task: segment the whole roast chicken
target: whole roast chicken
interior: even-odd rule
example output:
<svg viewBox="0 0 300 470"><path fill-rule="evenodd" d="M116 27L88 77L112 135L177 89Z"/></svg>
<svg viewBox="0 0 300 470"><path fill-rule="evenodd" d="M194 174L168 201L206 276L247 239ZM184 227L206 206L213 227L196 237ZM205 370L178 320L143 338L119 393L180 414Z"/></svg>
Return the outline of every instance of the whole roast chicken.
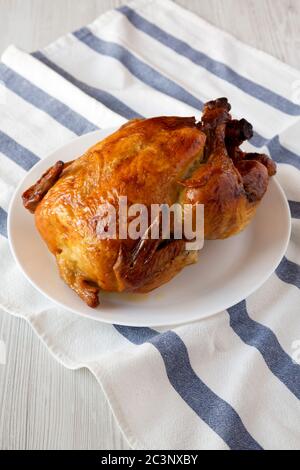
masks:
<svg viewBox="0 0 300 470"><path fill-rule="evenodd" d="M276 173L276 165L266 154L246 153L239 148L242 142L252 137L252 126L245 119L237 120L230 118L230 105L225 97L205 103L201 121L197 123L195 117L159 117L129 121L116 132L95 145L79 158L67 164L59 161L23 194L23 205L34 214L37 229L56 259L61 278L92 308L99 304L99 291L121 291L148 292L167 282L185 266L197 261L198 251L186 249L186 240L160 236L156 239L102 238L100 231L109 229L101 223L100 207L105 201L118 208L118 196L127 196L128 205L140 202L149 207L153 204L166 204L170 206L175 202L182 204L204 204L204 235L206 239L222 239L238 233L248 225L267 189L269 178Z"/></svg>

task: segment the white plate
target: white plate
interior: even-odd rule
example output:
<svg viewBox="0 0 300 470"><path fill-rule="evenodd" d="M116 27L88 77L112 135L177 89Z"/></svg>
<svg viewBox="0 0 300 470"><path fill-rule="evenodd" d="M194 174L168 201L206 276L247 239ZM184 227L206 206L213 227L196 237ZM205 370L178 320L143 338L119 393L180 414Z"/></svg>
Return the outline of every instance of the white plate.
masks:
<svg viewBox="0 0 300 470"><path fill-rule="evenodd" d="M100 292L100 306L94 310L90 308L60 279L54 258L49 252L35 228L33 216L23 208L21 197L22 193L39 178L44 171L58 160L69 161L81 155L89 147L111 133L113 128L94 132L78 138L53 153L33 167L16 190L10 208L8 220L8 233L11 249L17 262L25 275L36 288L50 299L65 308L80 315L104 322L136 326L157 326L178 324L204 318L223 310L239 302L261 286L273 272L279 263L286 250L290 234L290 211L284 194L275 178L271 179L268 190L260 206L254 219L245 231L226 240L206 241L200 255L198 263L186 268L170 282L149 294L112 294Z"/></svg>

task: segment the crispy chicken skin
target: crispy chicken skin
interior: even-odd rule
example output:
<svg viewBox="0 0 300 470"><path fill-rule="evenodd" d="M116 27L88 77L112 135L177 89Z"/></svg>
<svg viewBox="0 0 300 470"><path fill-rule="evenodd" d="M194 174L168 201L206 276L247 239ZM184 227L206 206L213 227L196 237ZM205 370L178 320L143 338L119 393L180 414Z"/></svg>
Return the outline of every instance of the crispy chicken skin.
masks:
<svg viewBox="0 0 300 470"><path fill-rule="evenodd" d="M204 235L206 239L222 239L238 233L246 227L254 215L259 202L267 190L269 176L275 175L276 169L275 163L265 154L246 154L239 149L239 145L245 140L253 136L252 127L245 119L239 120L231 120L229 102L224 98L207 103L204 107L200 128L207 136L203 162L190 178L183 182L186 188L181 195L181 202L194 204L199 203L204 204Z"/></svg>
<svg viewBox="0 0 300 470"><path fill-rule="evenodd" d="M36 226L51 252L55 255L61 277L90 307L97 307L99 290L146 292L158 287L169 280L185 266L197 261L197 251L186 251L185 240L118 239L104 239L99 236L99 230L103 230L99 208L103 203L109 203L118 210L119 196L127 196L128 205L143 202L149 209L152 204L172 204L176 202L193 204L204 203L205 216L204 225L205 239L225 238L241 231L250 221L267 188L269 177L276 172L275 164L265 155L244 153L239 148L241 143L252 136L252 126L244 119L239 121L231 119L229 102L224 97L205 104L201 122L197 123L194 117L160 117L130 121L113 134L88 150L84 155L70 163L59 162L47 171L40 180L23 194L23 205L35 214Z"/></svg>

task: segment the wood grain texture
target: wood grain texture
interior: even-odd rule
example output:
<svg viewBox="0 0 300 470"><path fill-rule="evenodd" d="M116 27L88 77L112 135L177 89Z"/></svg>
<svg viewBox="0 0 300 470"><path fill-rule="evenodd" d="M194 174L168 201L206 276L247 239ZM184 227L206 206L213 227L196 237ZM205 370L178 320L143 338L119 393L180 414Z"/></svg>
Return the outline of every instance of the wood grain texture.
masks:
<svg viewBox="0 0 300 470"><path fill-rule="evenodd" d="M174 0L179 4L191 10L213 24L231 33L246 43L263 50L296 67L300 68L300 0ZM64 34L88 23L107 10L122 5L123 0L0 0L0 54L9 44L13 43L25 50L31 51L42 47Z"/></svg>
<svg viewBox="0 0 300 470"><path fill-rule="evenodd" d="M115 423L108 405L100 388L93 376L87 370L71 371L64 368L55 361L24 320L18 319L0 311L0 339L7 344L7 362L5 366L0 364L0 449L127 449L128 445L124 439ZM176 0L179 4L198 14L213 24L231 33L244 42L263 50L296 67L300 68L300 0ZM121 4L120 0L0 0L0 54L11 42L28 51L35 50L44 46L59 36L86 24L105 11Z"/></svg>
<svg viewBox="0 0 300 470"><path fill-rule="evenodd" d="M71 371L65 368L55 361L41 341L36 337L31 328L24 320L12 317L0 311L0 339L5 342L7 350L7 358L6 365L0 365L0 449L129 449L116 424L99 385L91 373L85 369Z"/></svg>

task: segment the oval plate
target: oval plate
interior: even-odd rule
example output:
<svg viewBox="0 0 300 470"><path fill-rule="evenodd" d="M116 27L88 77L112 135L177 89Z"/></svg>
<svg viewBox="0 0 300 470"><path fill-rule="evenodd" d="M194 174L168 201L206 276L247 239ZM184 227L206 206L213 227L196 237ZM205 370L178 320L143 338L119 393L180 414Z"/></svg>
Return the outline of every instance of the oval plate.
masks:
<svg viewBox="0 0 300 470"><path fill-rule="evenodd" d="M198 263L187 267L169 283L148 294L121 294L100 292L100 306L94 310L90 308L60 279L55 260L40 237L35 227L33 216L23 208L21 194L39 178L41 174L58 160L69 161L83 154L88 148L114 131L114 129L106 129L87 134L78 138L57 150L34 166L18 187L11 202L8 219L8 234L10 246L17 263L32 285L51 300L70 311L103 322L134 326L158 326L179 324L205 318L232 306L248 296L265 282L270 275L274 272L286 250L290 234L290 216L289 207L284 194L276 179L272 178L267 192L257 211L255 218L243 232L226 240L206 241L200 254Z"/></svg>

